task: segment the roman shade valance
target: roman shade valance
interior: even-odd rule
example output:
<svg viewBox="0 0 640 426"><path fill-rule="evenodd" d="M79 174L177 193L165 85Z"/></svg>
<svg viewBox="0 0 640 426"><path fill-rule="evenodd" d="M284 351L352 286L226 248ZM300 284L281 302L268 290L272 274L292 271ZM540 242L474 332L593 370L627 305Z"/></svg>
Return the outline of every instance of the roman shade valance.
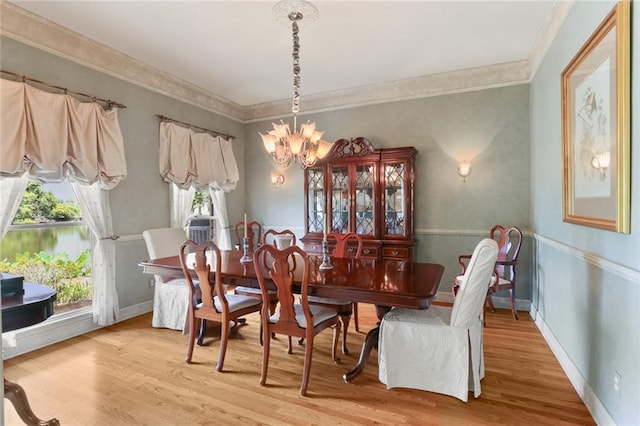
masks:
<svg viewBox="0 0 640 426"><path fill-rule="evenodd" d="M218 189L228 192L235 189L239 176L236 162L232 147L232 143L218 136L214 136L208 133L197 133L189 129L170 122L160 122L160 142L159 163L160 173L164 180L176 184L179 188L186 189L192 186L202 187L207 185L212 189Z"/></svg>
<svg viewBox="0 0 640 426"><path fill-rule="evenodd" d="M98 184L101 189L111 189L126 177L127 172L125 160L123 139L119 126L116 108L105 110L96 102L81 102L69 95L49 93L23 83L0 78L0 92L2 140L0 147L0 177L17 177L27 173L32 177L42 182L61 182L68 176L72 181L87 185Z"/></svg>

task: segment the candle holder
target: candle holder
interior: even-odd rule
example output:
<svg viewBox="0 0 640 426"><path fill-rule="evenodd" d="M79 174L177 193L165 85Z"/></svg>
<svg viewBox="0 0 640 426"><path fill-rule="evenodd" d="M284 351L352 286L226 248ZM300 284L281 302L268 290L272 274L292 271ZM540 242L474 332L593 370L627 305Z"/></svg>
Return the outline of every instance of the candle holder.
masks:
<svg viewBox="0 0 640 426"><path fill-rule="evenodd" d="M253 261L252 256L250 252L249 251L249 238L245 237L242 242L243 250L243 255L240 260L241 263L247 263Z"/></svg>
<svg viewBox="0 0 640 426"><path fill-rule="evenodd" d="M323 241L322 244L322 262L320 266L319 265L319 269L331 269L334 267L331 263L331 259L329 255L328 245L328 241Z"/></svg>

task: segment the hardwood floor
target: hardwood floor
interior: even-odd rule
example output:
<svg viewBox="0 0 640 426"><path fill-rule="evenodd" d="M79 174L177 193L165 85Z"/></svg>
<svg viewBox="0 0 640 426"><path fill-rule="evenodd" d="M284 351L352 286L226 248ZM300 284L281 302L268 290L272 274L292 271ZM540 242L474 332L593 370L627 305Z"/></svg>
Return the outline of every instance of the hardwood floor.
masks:
<svg viewBox="0 0 640 426"><path fill-rule="evenodd" d="M377 380L377 358L374 353L362 375L351 384L342 383L342 374L355 364L364 335L351 330L347 339L352 354L341 356L343 364L335 365L330 358L331 330L324 331L316 338L307 398L299 396L304 348L294 345L294 355L286 355L286 338L273 339L267 386L260 386L261 348L258 341L259 319L257 313L247 317L247 323L230 339L223 372L215 372L219 344L215 325L210 329L204 347L196 346L191 366L184 363L188 339L176 331L152 328L150 313L4 362L5 376L25 388L34 412L42 419L58 418L62 425L155 425L314 424L526 425L555 425L596 424L553 356L528 314L522 312L519 321L512 320L510 310L487 314L488 325L484 334L486 370L481 396L466 403L444 395L409 389L387 389ZM359 304L361 329L366 330L376 322L373 306ZM5 399L5 425L22 425L10 402Z"/></svg>

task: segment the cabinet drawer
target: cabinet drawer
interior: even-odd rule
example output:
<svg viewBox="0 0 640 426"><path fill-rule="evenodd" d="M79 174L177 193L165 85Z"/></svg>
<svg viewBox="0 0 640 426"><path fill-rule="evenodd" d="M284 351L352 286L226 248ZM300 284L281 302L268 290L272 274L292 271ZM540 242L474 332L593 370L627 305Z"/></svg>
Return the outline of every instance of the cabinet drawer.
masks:
<svg viewBox="0 0 640 426"><path fill-rule="evenodd" d="M322 243L320 242L312 242L310 243L305 243L303 248L305 252L309 254L320 255L322 254Z"/></svg>
<svg viewBox="0 0 640 426"><path fill-rule="evenodd" d="M362 250L362 254L360 255L364 258L373 259L379 259L379 251L378 247L364 246ZM355 250L354 248L354 252L355 254Z"/></svg>
<svg viewBox="0 0 640 426"><path fill-rule="evenodd" d="M383 258L388 259L410 259L410 249L405 247L385 247L381 250L383 250Z"/></svg>

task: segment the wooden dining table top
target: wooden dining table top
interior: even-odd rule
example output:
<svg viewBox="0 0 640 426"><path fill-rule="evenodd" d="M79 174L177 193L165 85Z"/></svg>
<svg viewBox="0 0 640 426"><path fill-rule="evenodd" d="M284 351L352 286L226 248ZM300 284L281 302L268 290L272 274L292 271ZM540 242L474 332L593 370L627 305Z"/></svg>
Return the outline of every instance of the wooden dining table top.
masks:
<svg viewBox="0 0 640 426"><path fill-rule="evenodd" d="M427 309L437 292L445 268L440 264L393 260L349 259L332 258L333 269L320 269L321 260L319 256L310 255L310 273L308 294L316 296L338 298L384 306L396 306L420 309ZM225 281L233 284L257 286L254 262L241 263L242 251L237 250L221 251L221 274ZM178 278L183 276L179 255L143 261L138 264L143 267L143 272L167 277ZM294 273L294 281L301 282L301 273Z"/></svg>

